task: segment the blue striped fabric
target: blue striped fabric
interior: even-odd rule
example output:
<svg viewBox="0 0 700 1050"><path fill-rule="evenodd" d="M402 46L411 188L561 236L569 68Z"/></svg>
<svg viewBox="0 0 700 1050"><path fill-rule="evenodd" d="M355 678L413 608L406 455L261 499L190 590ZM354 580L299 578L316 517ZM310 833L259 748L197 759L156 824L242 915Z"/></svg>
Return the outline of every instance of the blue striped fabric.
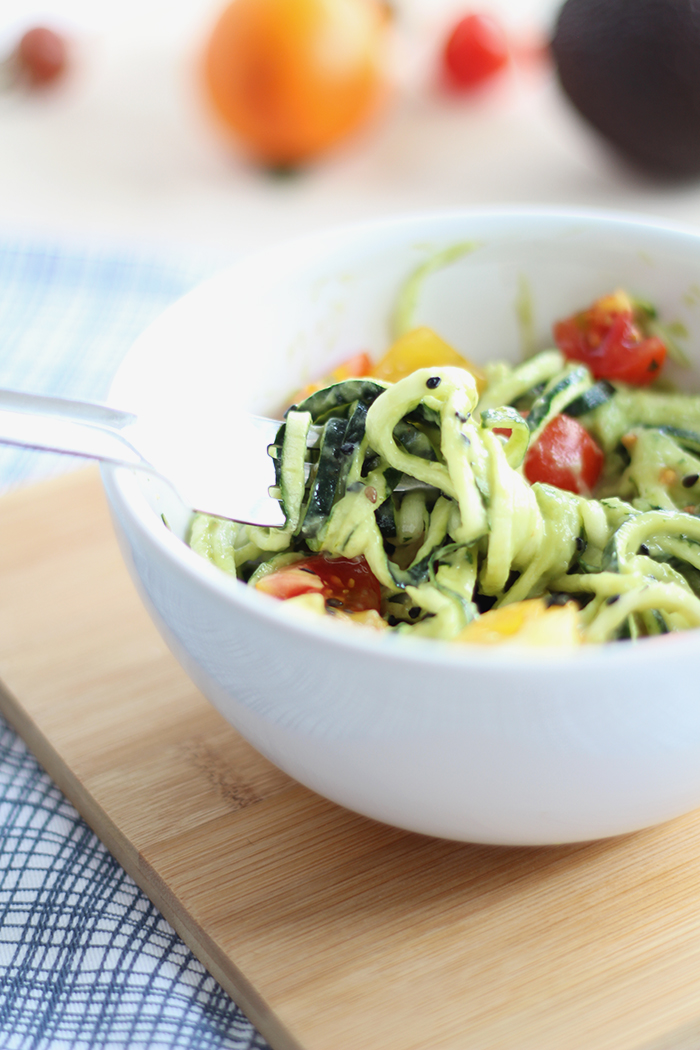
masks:
<svg viewBox="0 0 700 1050"><path fill-rule="evenodd" d="M88 400L104 401L115 369L138 334L168 305L205 277L212 268L200 263L167 263L124 255L71 252L0 241L0 387ZM0 492L16 484L70 469L76 462L57 455L14 450L0 447Z"/></svg>
<svg viewBox="0 0 700 1050"><path fill-rule="evenodd" d="M76 813L8 725L0 717L0 1046L5 1050L264 1050L267 1044ZM114 370L137 334L168 304L206 276L206 265L52 249L20 243L0 242L0 386L98 401L105 397ZM64 456L0 449L0 491L76 465Z"/></svg>

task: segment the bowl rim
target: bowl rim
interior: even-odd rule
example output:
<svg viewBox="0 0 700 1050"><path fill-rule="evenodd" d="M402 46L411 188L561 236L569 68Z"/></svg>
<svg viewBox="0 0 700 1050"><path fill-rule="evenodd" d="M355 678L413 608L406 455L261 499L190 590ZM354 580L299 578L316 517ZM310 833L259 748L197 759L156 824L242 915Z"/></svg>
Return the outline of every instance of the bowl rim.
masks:
<svg viewBox="0 0 700 1050"><path fill-rule="evenodd" d="M658 661L660 645L668 658L694 656L700 642L700 628L644 639L641 645L604 643L566 648L508 645L464 644L366 629L295 609L293 614L278 600L250 588L203 559L166 527L143 494L133 470L102 462L101 475L108 500L117 516L125 513L146 542L159 548L176 571L262 623L273 622L288 635L365 654L380 653L391 661L424 666L487 669L535 669L539 674L561 668L562 661L572 661L579 668L624 670L629 664L638 674L642 664ZM116 371L106 400L112 404L126 365L139 353L140 347L172 312L186 309L219 283L227 283L239 269L270 258L314 247L319 253L326 247L398 229L407 224L417 226L454 220L486 222L537 220L554 223L582 221L610 228L639 229L654 234L697 241L700 261L700 228L651 215L629 211L581 207L522 205L491 206L482 208L445 208L402 213L334 226L284 240L246 254L205 279L166 308L135 340Z"/></svg>

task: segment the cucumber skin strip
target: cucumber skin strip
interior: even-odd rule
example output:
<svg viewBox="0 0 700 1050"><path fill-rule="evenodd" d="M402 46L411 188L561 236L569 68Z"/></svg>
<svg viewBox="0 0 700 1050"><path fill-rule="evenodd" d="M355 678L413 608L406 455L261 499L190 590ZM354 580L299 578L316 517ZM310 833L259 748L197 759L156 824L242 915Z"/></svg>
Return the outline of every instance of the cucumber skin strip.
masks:
<svg viewBox="0 0 700 1050"><path fill-rule="evenodd" d="M346 420L331 416L325 425L320 447L319 460L300 531L301 536L308 540L317 534L327 519L333 506L338 478L339 465L337 453L343 442L347 426Z"/></svg>
<svg viewBox="0 0 700 1050"><path fill-rule="evenodd" d="M563 412L573 418L577 418L595 410L613 398L616 393L615 387L606 380L599 380L583 394L568 404Z"/></svg>
<svg viewBox="0 0 700 1050"><path fill-rule="evenodd" d="M628 616L638 611L658 609L664 612L677 612L684 616L690 628L700 626L700 599L672 584L650 583L621 595L616 604L604 606L586 630L585 635L587 643L603 643L612 637Z"/></svg>
<svg viewBox="0 0 700 1050"><path fill-rule="evenodd" d="M593 379L589 371L583 366L574 366L568 370L563 377L555 377L536 401L531 410L527 421L531 434L531 444L535 443L551 419L562 412L567 405L593 386Z"/></svg>
<svg viewBox="0 0 700 1050"><path fill-rule="evenodd" d="M346 408L356 401L361 401L369 405L388 388L388 384L382 381L365 378L343 380L313 393L298 405L291 408L287 411L309 411L315 424L322 421L324 417L330 414L338 416Z"/></svg>

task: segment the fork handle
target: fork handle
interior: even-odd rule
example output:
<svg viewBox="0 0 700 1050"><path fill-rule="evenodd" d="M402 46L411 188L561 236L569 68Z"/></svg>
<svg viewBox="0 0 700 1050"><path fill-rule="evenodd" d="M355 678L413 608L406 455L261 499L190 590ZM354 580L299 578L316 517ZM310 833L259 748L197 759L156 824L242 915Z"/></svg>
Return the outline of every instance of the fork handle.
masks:
<svg viewBox="0 0 700 1050"><path fill-rule="evenodd" d="M134 415L99 404L0 389L0 443L81 456L132 466L145 466L145 460L120 431L137 420Z"/></svg>

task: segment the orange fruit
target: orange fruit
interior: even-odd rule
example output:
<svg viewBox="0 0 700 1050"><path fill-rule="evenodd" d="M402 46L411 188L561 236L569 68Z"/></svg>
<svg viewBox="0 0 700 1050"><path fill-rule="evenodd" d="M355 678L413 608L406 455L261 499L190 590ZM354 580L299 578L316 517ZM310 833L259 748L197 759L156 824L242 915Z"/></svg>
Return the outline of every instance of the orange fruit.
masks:
<svg viewBox="0 0 700 1050"><path fill-rule="evenodd" d="M579 114L630 163L655 176L680 179L700 178L700 8L696 0L566 0L559 11L551 46L561 88Z"/></svg>
<svg viewBox="0 0 700 1050"><path fill-rule="evenodd" d="M388 24L387 7L378 0L232 0L213 27L204 56L205 83L215 111L230 132L255 159L270 165L297 165L325 152L372 117L385 94L385 52Z"/></svg>

